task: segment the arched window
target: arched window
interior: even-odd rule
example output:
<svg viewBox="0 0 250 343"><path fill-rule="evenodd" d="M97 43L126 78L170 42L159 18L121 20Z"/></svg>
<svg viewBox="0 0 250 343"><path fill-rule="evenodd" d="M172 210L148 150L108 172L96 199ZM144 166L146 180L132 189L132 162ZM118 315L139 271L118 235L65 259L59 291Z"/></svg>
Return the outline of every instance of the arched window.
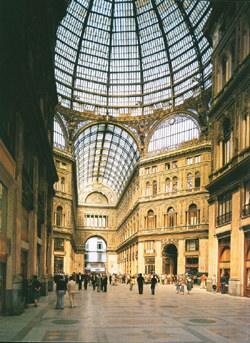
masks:
<svg viewBox="0 0 250 343"><path fill-rule="evenodd" d="M165 192L167 193L171 192L171 183L170 178L167 178L165 181Z"/></svg>
<svg viewBox="0 0 250 343"><path fill-rule="evenodd" d="M225 55L224 55L222 59L222 87L224 86L227 81L226 68L227 70L227 59Z"/></svg>
<svg viewBox="0 0 250 343"><path fill-rule="evenodd" d="M199 171L195 173L195 185L196 189L198 187L200 187L200 172Z"/></svg>
<svg viewBox="0 0 250 343"><path fill-rule="evenodd" d="M187 189L192 189L192 175L190 172L187 176Z"/></svg>
<svg viewBox="0 0 250 343"><path fill-rule="evenodd" d="M61 192L65 192L65 179L63 176L61 179Z"/></svg>
<svg viewBox="0 0 250 343"><path fill-rule="evenodd" d="M197 206L195 204L191 204L189 207L189 216L190 220L189 223L190 225L194 225L198 224L197 215Z"/></svg>
<svg viewBox="0 0 250 343"><path fill-rule="evenodd" d="M176 214L174 208L172 207L171 206L168 210L168 227L174 227L175 225L175 218Z"/></svg>
<svg viewBox="0 0 250 343"><path fill-rule="evenodd" d="M146 185L146 196L149 196L150 194L150 182L147 182Z"/></svg>
<svg viewBox="0 0 250 343"><path fill-rule="evenodd" d="M153 182L153 195L156 195L157 193L157 182L155 179Z"/></svg>
<svg viewBox="0 0 250 343"><path fill-rule="evenodd" d="M153 210L149 210L147 214L147 227L148 229L152 229L155 228L155 217L154 212Z"/></svg>
<svg viewBox="0 0 250 343"><path fill-rule="evenodd" d="M200 134L200 128L198 123L196 119L190 115L186 114L178 113L180 114L171 115L161 122L152 135L148 147L148 152L152 152L161 149L174 150L179 148L181 143L189 141L193 139L198 139Z"/></svg>
<svg viewBox="0 0 250 343"><path fill-rule="evenodd" d="M224 123L224 132L223 157L223 161L224 165L229 162L231 155L231 133L230 124L230 120L227 118Z"/></svg>
<svg viewBox="0 0 250 343"><path fill-rule="evenodd" d="M177 177L173 177L173 192L177 192L178 188L178 178Z"/></svg>
<svg viewBox="0 0 250 343"><path fill-rule="evenodd" d="M58 206L56 212L56 225L59 226L63 226L63 214L62 212L63 210L61 206Z"/></svg>
<svg viewBox="0 0 250 343"><path fill-rule="evenodd" d="M66 144L63 132L61 127L58 121L54 118L54 145L55 147L60 149L63 150L66 148Z"/></svg>

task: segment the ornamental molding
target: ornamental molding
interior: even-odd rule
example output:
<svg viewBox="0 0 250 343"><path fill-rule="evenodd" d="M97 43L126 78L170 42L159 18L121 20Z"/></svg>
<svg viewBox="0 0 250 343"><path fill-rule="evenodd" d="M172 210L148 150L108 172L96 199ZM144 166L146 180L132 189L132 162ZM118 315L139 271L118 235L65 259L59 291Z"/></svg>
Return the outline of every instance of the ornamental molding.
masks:
<svg viewBox="0 0 250 343"><path fill-rule="evenodd" d="M164 239L160 242L162 242L162 253L164 253L164 248L169 245L171 244L175 245L178 250L178 241L179 241L178 239L168 238L166 239Z"/></svg>

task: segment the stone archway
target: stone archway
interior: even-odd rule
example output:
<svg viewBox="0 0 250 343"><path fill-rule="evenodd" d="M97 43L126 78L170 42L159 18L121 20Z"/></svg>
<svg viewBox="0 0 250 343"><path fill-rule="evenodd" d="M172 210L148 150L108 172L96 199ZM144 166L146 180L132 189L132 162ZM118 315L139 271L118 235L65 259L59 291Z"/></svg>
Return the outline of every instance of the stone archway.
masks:
<svg viewBox="0 0 250 343"><path fill-rule="evenodd" d="M177 273L177 264L178 252L177 247L173 244L169 244L165 246L164 245L162 256L163 260L162 267L162 273L165 274L172 274L176 275Z"/></svg>
<svg viewBox="0 0 250 343"><path fill-rule="evenodd" d="M86 240L85 245L84 270L90 272L106 272L106 255L107 245L105 240L101 237L97 235L91 237Z"/></svg>

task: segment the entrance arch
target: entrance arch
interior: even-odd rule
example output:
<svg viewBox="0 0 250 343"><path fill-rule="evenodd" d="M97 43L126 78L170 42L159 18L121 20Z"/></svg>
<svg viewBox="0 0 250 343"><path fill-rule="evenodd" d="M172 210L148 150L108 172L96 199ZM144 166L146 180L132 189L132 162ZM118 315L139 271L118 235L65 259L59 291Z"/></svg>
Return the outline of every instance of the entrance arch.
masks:
<svg viewBox="0 0 250 343"><path fill-rule="evenodd" d="M107 246L105 241L102 237L96 236L95 236L88 238L85 244L85 254L84 269L85 271L94 272L105 272L106 270L106 254Z"/></svg>
<svg viewBox="0 0 250 343"><path fill-rule="evenodd" d="M173 244L169 244L164 247L162 257L163 255L163 274L177 274L177 262L178 252L177 247Z"/></svg>

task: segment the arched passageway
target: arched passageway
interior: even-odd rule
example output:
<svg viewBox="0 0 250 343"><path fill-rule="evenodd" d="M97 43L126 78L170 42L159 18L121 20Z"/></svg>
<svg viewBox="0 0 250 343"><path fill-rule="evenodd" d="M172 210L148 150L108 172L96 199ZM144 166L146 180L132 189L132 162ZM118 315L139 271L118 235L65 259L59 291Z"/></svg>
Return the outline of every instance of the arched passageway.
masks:
<svg viewBox="0 0 250 343"><path fill-rule="evenodd" d="M98 237L92 237L87 240L85 244L85 255L84 270L90 272L105 272L106 270L106 251L107 247L106 243L103 238L96 236Z"/></svg>
<svg viewBox="0 0 250 343"><path fill-rule="evenodd" d="M177 274L177 262L178 252L176 247L174 244L170 244L166 246L165 245L163 252L163 274Z"/></svg>

